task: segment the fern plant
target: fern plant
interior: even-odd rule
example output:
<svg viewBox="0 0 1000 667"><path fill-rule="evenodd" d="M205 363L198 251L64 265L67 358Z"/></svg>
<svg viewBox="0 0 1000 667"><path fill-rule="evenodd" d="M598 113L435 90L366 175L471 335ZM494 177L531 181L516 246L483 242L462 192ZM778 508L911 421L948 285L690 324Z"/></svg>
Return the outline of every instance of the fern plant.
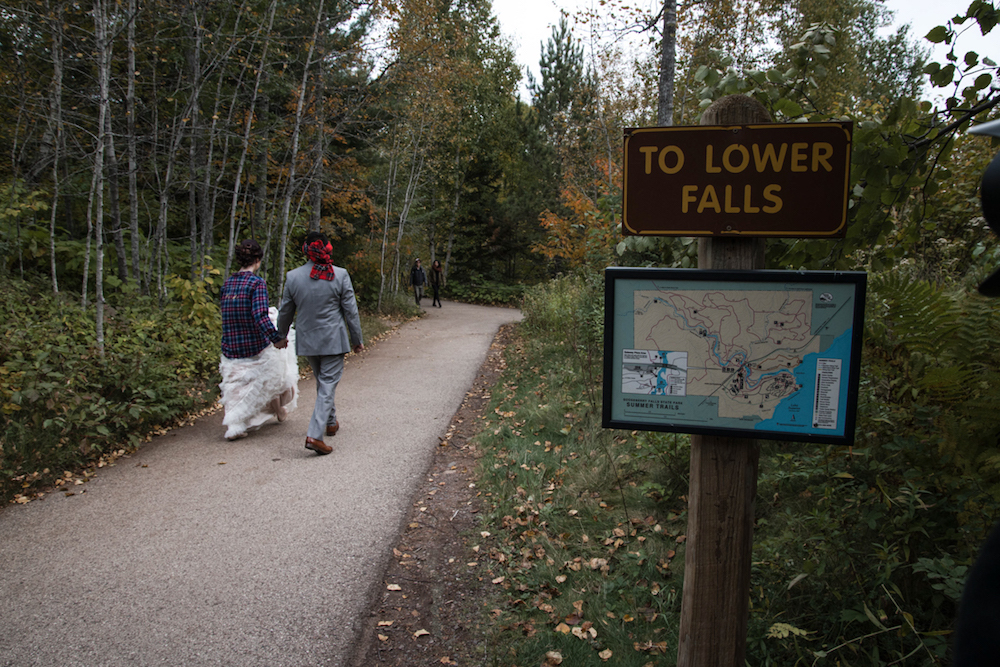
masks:
<svg viewBox="0 0 1000 667"><path fill-rule="evenodd" d="M904 269L874 275L871 284L867 333L867 348L870 355L880 356L886 363L887 372L880 379L887 400L897 401L899 412L907 412L911 418L903 426L912 433L936 442L939 454L943 455L957 473L981 477L986 486L1000 491L1000 353L1000 303L954 288L912 278Z"/></svg>

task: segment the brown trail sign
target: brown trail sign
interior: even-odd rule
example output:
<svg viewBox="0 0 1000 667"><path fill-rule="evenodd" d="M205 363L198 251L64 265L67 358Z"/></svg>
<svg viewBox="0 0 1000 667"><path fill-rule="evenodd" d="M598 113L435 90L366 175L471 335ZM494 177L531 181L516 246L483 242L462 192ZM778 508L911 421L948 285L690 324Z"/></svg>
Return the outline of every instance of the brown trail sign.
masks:
<svg viewBox="0 0 1000 667"><path fill-rule="evenodd" d="M846 230L852 123L737 124L726 126L633 128L625 130L623 233L630 235L699 236L842 237Z"/></svg>
<svg viewBox="0 0 1000 667"><path fill-rule="evenodd" d="M624 234L699 237L698 269L718 271L757 271L765 268L765 237L836 238L846 234L852 124L844 123L773 125L766 109L750 96L734 95L717 100L705 112L698 128L653 128L626 130L623 211ZM744 667L755 503L760 445L753 435L712 435L705 428L702 435L692 435L687 537L677 667ZM681 354L665 348L652 348L659 355ZM614 389L606 384L605 397L614 396ZM854 312L855 321L863 319L863 310ZM612 382L611 373L605 373L604 383Z"/></svg>

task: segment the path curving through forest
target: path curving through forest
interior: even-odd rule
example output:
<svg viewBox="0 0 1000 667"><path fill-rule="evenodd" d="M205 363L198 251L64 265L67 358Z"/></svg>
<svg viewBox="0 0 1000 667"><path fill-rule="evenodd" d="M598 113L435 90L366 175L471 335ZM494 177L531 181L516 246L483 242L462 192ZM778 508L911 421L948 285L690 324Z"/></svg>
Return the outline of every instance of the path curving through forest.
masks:
<svg viewBox="0 0 1000 667"><path fill-rule="evenodd" d="M269 423L244 440L226 442L221 412L159 437L106 469L72 495L54 493L37 502L0 509L0 667L194 666L219 665L274 667L341 666L349 659L352 643L408 510L410 500L453 413L459 408L501 324L520 319L520 311L446 302L358 356L350 356L336 398L341 431L328 441L335 451L321 458L302 446L315 394L312 380L302 381L299 407L284 424Z"/></svg>

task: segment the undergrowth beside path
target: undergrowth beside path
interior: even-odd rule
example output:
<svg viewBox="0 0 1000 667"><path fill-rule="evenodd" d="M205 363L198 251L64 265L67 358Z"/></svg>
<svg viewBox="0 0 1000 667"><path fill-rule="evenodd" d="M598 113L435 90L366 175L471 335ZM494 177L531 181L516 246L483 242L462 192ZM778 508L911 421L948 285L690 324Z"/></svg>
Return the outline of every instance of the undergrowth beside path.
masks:
<svg viewBox="0 0 1000 667"><path fill-rule="evenodd" d="M968 354L967 337L995 331L994 309L973 298L958 300L935 286L891 278L873 280L869 309L881 316L867 323L855 447L762 441L754 530L746 662L753 665L931 666L948 664L955 615L968 570L985 535L1000 513L996 466L996 411L984 409L996 374L988 357ZM568 276L527 292L519 338L507 348L507 369L493 391L484 426L474 442L480 453L481 532L470 537L474 548L488 556L494 630L489 640L495 667L551 665L675 665L683 574L690 442L686 435L604 430L599 426L603 309L601 276ZM947 340L954 351L929 358L925 339L932 334L910 313L920 305L922 314L937 308L956 330ZM941 378L964 377L980 377L979 383L944 383Z"/></svg>
<svg viewBox="0 0 1000 667"><path fill-rule="evenodd" d="M211 280L199 285L177 278L170 281L172 298L161 306L157 299L131 292L109 295L105 313L104 355L98 354L93 309L83 309L76 293L53 294L48 283L3 279L0 283L0 307L7 315L0 328L0 504L29 502L57 489L67 493L89 479L97 469L111 463L153 437L217 410L221 325L217 301L210 292ZM368 344L393 326L377 315L362 310L362 326ZM415 316L415 309L403 305L392 312L392 320L401 321Z"/></svg>

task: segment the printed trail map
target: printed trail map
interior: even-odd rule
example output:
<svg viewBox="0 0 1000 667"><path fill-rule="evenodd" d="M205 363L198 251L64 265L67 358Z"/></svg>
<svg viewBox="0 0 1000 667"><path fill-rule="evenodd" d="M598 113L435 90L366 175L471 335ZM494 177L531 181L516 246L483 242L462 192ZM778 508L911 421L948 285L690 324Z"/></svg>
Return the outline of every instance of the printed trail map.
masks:
<svg viewBox="0 0 1000 667"><path fill-rule="evenodd" d="M615 282L614 320L616 347L612 374L613 418L628 422L665 421L680 431L685 424L698 428L726 428L794 434L841 435L845 427L855 310L855 285L840 283L810 283L680 281L675 285L662 281L620 279Z"/></svg>

